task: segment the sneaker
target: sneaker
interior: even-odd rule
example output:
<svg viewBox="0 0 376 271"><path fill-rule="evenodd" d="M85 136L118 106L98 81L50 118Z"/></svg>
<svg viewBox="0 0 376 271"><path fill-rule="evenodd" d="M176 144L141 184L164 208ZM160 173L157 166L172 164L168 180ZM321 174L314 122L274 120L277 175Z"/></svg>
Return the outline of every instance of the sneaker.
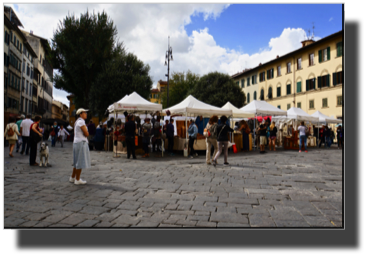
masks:
<svg viewBox="0 0 376 271"><path fill-rule="evenodd" d="M299 150L299 153L301 153L301 150Z"/></svg>
<svg viewBox="0 0 376 271"><path fill-rule="evenodd" d="M212 163L214 167L215 166L217 165L217 161L215 160L214 159Z"/></svg>
<svg viewBox="0 0 376 271"><path fill-rule="evenodd" d="M75 178L69 177L69 182L73 183L75 180Z"/></svg>
<svg viewBox="0 0 376 271"><path fill-rule="evenodd" d="M309 153L307 152L309 151L305 150L306 153Z"/></svg>
<svg viewBox="0 0 376 271"><path fill-rule="evenodd" d="M75 180L74 184L77 185L86 184L86 181L84 181L81 179L79 180Z"/></svg>
<svg viewBox="0 0 376 271"><path fill-rule="evenodd" d="M224 163L225 167L226 166L230 164L227 162Z"/></svg>

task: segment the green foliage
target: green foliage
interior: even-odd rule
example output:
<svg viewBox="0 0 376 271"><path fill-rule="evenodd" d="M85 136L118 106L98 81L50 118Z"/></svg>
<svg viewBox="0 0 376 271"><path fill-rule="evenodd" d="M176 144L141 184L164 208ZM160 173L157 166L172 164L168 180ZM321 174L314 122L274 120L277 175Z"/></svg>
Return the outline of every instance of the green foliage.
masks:
<svg viewBox="0 0 376 271"><path fill-rule="evenodd" d="M108 105L118 100L127 94L136 91L142 96L147 98L146 89L149 93L151 86L151 80L148 74L150 68L147 64L146 66L132 54L126 54L123 44L117 40L117 29L113 22L104 11L97 14L90 14L88 11L77 18L73 15L69 15L59 22L57 30L54 33L51 44L52 48L51 52L48 56L48 60L58 72L54 77L54 84L55 88L64 90L67 92L75 95L75 99L76 107L90 108L92 115L100 115L104 114L103 108L107 108Z"/></svg>
<svg viewBox="0 0 376 271"><path fill-rule="evenodd" d="M199 81L200 78L198 74L194 74L189 70L186 72L173 72L170 79L169 84L169 107L176 105L182 101L188 96L190 91L194 88L195 84ZM162 93L162 102L163 108L167 108L167 90Z"/></svg>
<svg viewBox="0 0 376 271"><path fill-rule="evenodd" d="M232 103L236 107L240 108L244 106L246 101L246 97L244 93L238 85L234 81L229 75L217 72L212 72L200 78L194 88L190 93L194 97L199 100L214 106L221 107L228 102Z"/></svg>
<svg viewBox="0 0 376 271"><path fill-rule="evenodd" d="M112 61L105 64L102 72L96 78L91 88L90 101L90 105L93 110L98 113L101 118L109 105L123 98L126 94L130 94L134 91L147 100L152 86L152 81L149 75L150 68L149 65L144 65L134 54L129 53L127 54L122 54Z"/></svg>

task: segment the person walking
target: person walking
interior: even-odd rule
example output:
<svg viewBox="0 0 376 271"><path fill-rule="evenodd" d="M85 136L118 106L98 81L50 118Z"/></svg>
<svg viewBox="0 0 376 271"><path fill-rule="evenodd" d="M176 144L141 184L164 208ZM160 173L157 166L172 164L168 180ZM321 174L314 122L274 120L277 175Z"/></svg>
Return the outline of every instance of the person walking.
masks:
<svg viewBox="0 0 376 271"><path fill-rule="evenodd" d="M214 147L213 158L216 155L218 151L217 136L218 116L212 116L209 120L208 124L207 124L206 128L210 134L210 136L206 138L206 162L209 166L211 164L211 160L210 162L211 156L211 152L212 146Z"/></svg>
<svg viewBox="0 0 376 271"><path fill-rule="evenodd" d="M174 124L174 119L171 118L169 124L167 124L166 134L168 141L168 151L170 154L170 156L174 156L173 150L174 144L174 127L173 122Z"/></svg>
<svg viewBox="0 0 376 271"><path fill-rule="evenodd" d="M29 137L30 151L29 162L30 166L38 166L38 163L36 163L37 149L37 145L41 140L43 136L42 131L43 130L39 128L39 125L41 118L40 116L36 116L34 119L34 123L32 123L29 129L30 129L30 139Z"/></svg>
<svg viewBox="0 0 376 271"><path fill-rule="evenodd" d="M130 159L131 153L134 160L135 158L136 160L135 149L135 135L136 125L134 121L134 116L131 114L127 116L127 121L124 126L124 130L126 135L127 155L127 158Z"/></svg>
<svg viewBox="0 0 376 271"><path fill-rule="evenodd" d="M263 154L265 153L265 145L267 144L267 140L266 136L267 132L266 133L267 127L263 124L261 124L258 129L260 136L260 153Z"/></svg>
<svg viewBox="0 0 376 271"><path fill-rule="evenodd" d="M250 130L246 121L243 120L240 122L240 126L239 131L243 132L242 133L243 148L242 151L249 151L249 136Z"/></svg>
<svg viewBox="0 0 376 271"><path fill-rule="evenodd" d="M73 144L73 169L71 177L68 180L76 185L83 185L87 183L87 182L81 179L81 175L82 169L90 168L91 166L90 153L88 143L88 139L89 133L85 124L85 119L87 119L87 110L82 108L81 108L76 111L76 114L78 117L74 125L74 135L75 133Z"/></svg>
<svg viewBox="0 0 376 271"><path fill-rule="evenodd" d="M69 135L69 134L63 126L64 125L61 125L59 130L58 132L58 136L60 140L61 146L62 149L63 147L64 139L65 135Z"/></svg>
<svg viewBox="0 0 376 271"><path fill-rule="evenodd" d="M149 154L149 147L150 141L151 127L150 118L145 118L145 123L141 126L142 136L142 141L144 152L144 156L143 154L142 158L146 158L150 157Z"/></svg>
<svg viewBox="0 0 376 271"><path fill-rule="evenodd" d="M269 148L270 152L271 151L273 146L273 151L276 151L275 145L277 136L277 132L278 132L276 125L275 127L275 122L273 121L269 128L270 133Z"/></svg>
<svg viewBox="0 0 376 271"><path fill-rule="evenodd" d="M103 128L101 121L100 123L96 129L96 133L94 139L94 144L95 150L100 151L104 149L105 136L105 132Z"/></svg>
<svg viewBox="0 0 376 271"><path fill-rule="evenodd" d="M197 157L198 156L197 152L196 154L193 146L194 145L194 141L196 140L198 132L198 129L193 120L192 118L190 121L190 125L188 129L189 142L190 154L190 158L193 159L194 153Z"/></svg>
<svg viewBox="0 0 376 271"><path fill-rule="evenodd" d="M305 150L306 154L308 152L307 141L307 135L306 137L307 128L304 124L304 121L302 121L300 126L298 128L300 141L299 144L299 154L301 151L301 147L304 141Z"/></svg>
<svg viewBox="0 0 376 271"><path fill-rule="evenodd" d="M227 120L227 117L223 115L222 117L221 115L220 121L221 123L217 126L216 131L217 129L217 142L218 150L213 160L213 165L216 166L218 157L221 155L222 151L222 145L224 149L224 164L225 166L229 165L228 160L227 162L228 154L228 134L229 132L233 132L235 131L226 124Z"/></svg>
<svg viewBox="0 0 376 271"><path fill-rule="evenodd" d="M320 140L319 145L319 147L320 149L323 142L325 147L325 125L322 125L322 127L319 131L319 136Z"/></svg>
<svg viewBox="0 0 376 271"><path fill-rule="evenodd" d="M56 146L56 142L58 138L59 127L58 126L56 121L55 121L53 126L50 132L51 137L52 141L51 143L51 147L55 147Z"/></svg>
<svg viewBox="0 0 376 271"><path fill-rule="evenodd" d="M13 117L9 117L9 122L7 125L5 130L4 135L8 141L9 143L9 156L12 157L13 157L13 152L15 145L16 144L18 140L18 136L20 136L20 133L19 133L17 124L15 122L15 118Z"/></svg>
<svg viewBox="0 0 376 271"><path fill-rule="evenodd" d="M18 130L20 133L21 129L21 124L24 119L25 119L25 115L22 114L20 117L19 121L18 119L16 123L18 127ZM22 136L18 136L18 139L16 143L16 151L18 154L20 146L22 146Z"/></svg>
<svg viewBox="0 0 376 271"><path fill-rule="evenodd" d="M337 135L338 149L342 148L343 150L343 130L341 125L339 125L337 129Z"/></svg>
<svg viewBox="0 0 376 271"><path fill-rule="evenodd" d="M31 120L31 116L29 113L27 116L26 114L26 119L25 119L21 122L21 126L20 132L22 136L22 148L20 154L23 155L24 151L26 155L29 155L30 143L29 145L30 127L32 123L33 125L33 121Z"/></svg>

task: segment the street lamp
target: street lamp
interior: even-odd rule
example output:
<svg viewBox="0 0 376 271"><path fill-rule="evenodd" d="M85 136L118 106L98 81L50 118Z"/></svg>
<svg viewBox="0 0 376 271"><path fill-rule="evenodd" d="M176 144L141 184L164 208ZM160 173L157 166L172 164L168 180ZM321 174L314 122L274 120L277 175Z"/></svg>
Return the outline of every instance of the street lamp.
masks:
<svg viewBox="0 0 376 271"><path fill-rule="evenodd" d="M170 61L173 61L172 51L172 47L170 47L170 37L168 37L168 50L166 52L165 66L168 66L168 73L166 74L167 78L167 107L169 107L169 71Z"/></svg>

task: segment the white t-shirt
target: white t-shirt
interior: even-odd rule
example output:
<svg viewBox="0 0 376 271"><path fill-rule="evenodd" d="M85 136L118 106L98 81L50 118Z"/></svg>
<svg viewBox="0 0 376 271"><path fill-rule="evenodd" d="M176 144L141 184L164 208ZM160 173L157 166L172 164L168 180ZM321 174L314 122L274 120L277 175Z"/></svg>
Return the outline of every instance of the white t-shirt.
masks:
<svg viewBox="0 0 376 271"><path fill-rule="evenodd" d="M304 126L299 126L298 129L300 132L300 136L305 136L306 134L305 135L306 129L306 127Z"/></svg>
<svg viewBox="0 0 376 271"><path fill-rule="evenodd" d="M22 128L22 136L24 136L29 137L30 135L30 127L32 123L33 125L33 121L30 119L24 119L21 123L20 127Z"/></svg>
<svg viewBox="0 0 376 271"><path fill-rule="evenodd" d="M78 143L84 141L88 142L88 141L83 132L81 128L82 126L86 126L85 122L82 118L78 118L76 122L75 121L74 134L74 142L72 143Z"/></svg>

